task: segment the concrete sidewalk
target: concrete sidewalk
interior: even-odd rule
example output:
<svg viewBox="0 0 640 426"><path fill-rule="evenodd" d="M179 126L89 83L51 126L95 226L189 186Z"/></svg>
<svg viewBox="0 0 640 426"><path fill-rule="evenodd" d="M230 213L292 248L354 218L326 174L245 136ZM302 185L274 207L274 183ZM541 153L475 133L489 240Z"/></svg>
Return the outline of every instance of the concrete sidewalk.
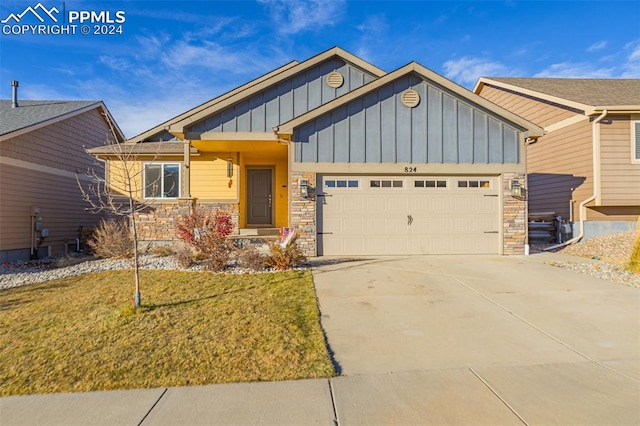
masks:
<svg viewBox="0 0 640 426"><path fill-rule="evenodd" d="M640 424L640 291L546 265L537 257L457 256L416 256L366 259L319 259L313 270L326 336L343 376L329 379L218 385L177 388L10 397L0 398L0 425L138 425L231 424L324 425L423 424Z"/></svg>

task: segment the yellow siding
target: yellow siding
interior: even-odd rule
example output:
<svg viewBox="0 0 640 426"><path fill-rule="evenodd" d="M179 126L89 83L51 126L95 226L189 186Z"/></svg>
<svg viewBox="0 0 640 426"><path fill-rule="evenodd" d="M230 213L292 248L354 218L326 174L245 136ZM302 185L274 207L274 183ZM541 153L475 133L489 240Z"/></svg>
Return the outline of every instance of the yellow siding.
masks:
<svg viewBox="0 0 640 426"><path fill-rule="evenodd" d="M107 162L107 177L109 186L117 195L128 196L129 190L133 192L135 198L142 198L142 187L143 183L141 162L137 161L124 162L114 159Z"/></svg>
<svg viewBox="0 0 640 426"><path fill-rule="evenodd" d="M484 98L526 119L540 126L545 127L576 115L576 112L538 100L534 100L523 95L516 94L497 88L486 85L484 85L479 95Z"/></svg>
<svg viewBox="0 0 640 426"><path fill-rule="evenodd" d="M282 152L249 152L241 153L240 160L240 164L241 170L246 172L246 167L257 166L273 166L275 179L274 197L275 203L275 227L288 227L288 170L287 151L286 147L282 147ZM240 227L246 227L246 184L244 181L240 187Z"/></svg>
<svg viewBox="0 0 640 426"><path fill-rule="evenodd" d="M601 206L640 206L640 164L632 164L631 135L630 116L613 116L611 124L606 123L600 124L601 168Z"/></svg>
<svg viewBox="0 0 640 426"><path fill-rule="evenodd" d="M238 201L238 189L239 167L237 163L238 153L217 153L203 152L199 156L191 158L190 171L190 176L191 196L200 200L228 200ZM227 158L232 158L234 163L233 168L233 176L231 179L227 178Z"/></svg>

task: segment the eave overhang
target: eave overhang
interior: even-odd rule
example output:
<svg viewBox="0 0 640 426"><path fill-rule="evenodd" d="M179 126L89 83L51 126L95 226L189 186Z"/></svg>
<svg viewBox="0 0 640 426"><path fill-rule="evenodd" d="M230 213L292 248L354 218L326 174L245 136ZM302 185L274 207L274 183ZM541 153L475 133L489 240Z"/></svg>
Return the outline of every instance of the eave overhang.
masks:
<svg viewBox="0 0 640 426"><path fill-rule="evenodd" d="M88 153L99 158L124 157L132 156L133 157L146 157L150 156L155 157L180 156L184 156L184 142L148 142L146 143L125 143L108 145L87 149ZM199 151L196 148L190 147L190 155L199 155Z"/></svg>

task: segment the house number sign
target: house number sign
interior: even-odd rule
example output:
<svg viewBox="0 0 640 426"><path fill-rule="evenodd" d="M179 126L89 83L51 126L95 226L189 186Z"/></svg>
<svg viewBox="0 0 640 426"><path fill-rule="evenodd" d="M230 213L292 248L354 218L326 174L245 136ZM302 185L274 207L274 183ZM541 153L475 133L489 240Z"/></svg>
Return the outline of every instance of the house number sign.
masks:
<svg viewBox="0 0 640 426"><path fill-rule="evenodd" d="M405 173L417 173L417 167L405 167L404 170Z"/></svg>

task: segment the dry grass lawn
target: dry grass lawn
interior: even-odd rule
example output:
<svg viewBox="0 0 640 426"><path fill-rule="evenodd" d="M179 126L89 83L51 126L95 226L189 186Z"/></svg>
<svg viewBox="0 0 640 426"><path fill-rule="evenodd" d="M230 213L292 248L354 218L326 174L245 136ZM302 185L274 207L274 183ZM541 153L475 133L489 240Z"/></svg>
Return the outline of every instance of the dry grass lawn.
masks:
<svg viewBox="0 0 640 426"><path fill-rule="evenodd" d="M335 372L324 342L311 273L294 271L272 274L236 275L167 271L141 271L142 311L134 312L130 306L133 288L131 271L110 271L0 291L0 395L5 395L158 387L248 381L263 381L333 376Z"/></svg>

